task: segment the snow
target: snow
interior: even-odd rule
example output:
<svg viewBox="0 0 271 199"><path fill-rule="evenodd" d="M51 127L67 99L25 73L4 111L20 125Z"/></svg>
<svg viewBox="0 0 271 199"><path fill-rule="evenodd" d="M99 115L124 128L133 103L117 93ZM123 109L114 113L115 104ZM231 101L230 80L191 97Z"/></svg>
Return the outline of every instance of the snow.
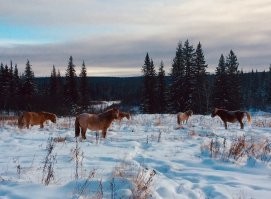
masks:
<svg viewBox="0 0 271 199"><path fill-rule="evenodd" d="M133 115L130 121L125 119L120 122L114 122L109 129L106 139L96 139L95 132L88 131L86 141L74 139L74 118L58 118L56 125L48 121L45 125L44 129L34 126L29 129L21 129L3 120L0 125L0 198L6 199L79 198L150 198L165 199L181 198L188 199L221 198L254 198L269 199L271 194L271 174L270 151L266 156L265 162L257 156L253 157L245 155L236 160L232 157L223 155L221 151L212 157L208 147L212 139L222 149L223 138L227 140L227 148L239 137L244 135L248 139L261 143L265 140L271 140L271 118L269 114L256 113L252 116L253 122L251 126L245 123L245 127L242 131L238 123L228 125L228 130L225 130L221 121L218 117L212 118L208 115L193 115L180 129L177 125L176 114L141 114ZM44 179L47 175L50 162L54 177L50 179L48 185L44 184ZM50 143L53 147L52 153L48 154L48 147ZM46 166L46 156L48 161Z"/></svg>

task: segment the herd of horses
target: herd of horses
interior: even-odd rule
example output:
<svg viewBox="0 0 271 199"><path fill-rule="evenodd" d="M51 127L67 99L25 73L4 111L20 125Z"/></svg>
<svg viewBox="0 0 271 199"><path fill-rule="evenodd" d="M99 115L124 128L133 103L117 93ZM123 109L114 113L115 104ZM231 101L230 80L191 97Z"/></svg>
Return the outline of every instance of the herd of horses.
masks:
<svg viewBox="0 0 271 199"><path fill-rule="evenodd" d="M125 116L129 120L131 116L129 112L123 112L116 108L111 108L104 112L98 114L94 114L84 113L77 115L75 119L75 137L79 137L81 133L82 139L86 139L86 133L87 129L94 131L101 131L103 139L105 138L107 133L107 129L110 127L111 123L115 120L121 121ZM40 125L40 129L44 127L44 121L50 120L51 122L56 123L56 115L52 113L46 112L23 112L18 119L18 127L22 129L25 125L28 128L34 125ZM242 130L244 128L243 117L247 116L248 123L251 123L251 115L246 111L239 111L241 110L233 111L229 111L225 109L220 109L216 108L211 112L211 117L219 116L223 122L226 130L227 128L227 122L235 123L233 122L239 122ZM189 118L193 115L193 110L189 110L185 112L181 112L177 114L177 123L180 125L187 122Z"/></svg>

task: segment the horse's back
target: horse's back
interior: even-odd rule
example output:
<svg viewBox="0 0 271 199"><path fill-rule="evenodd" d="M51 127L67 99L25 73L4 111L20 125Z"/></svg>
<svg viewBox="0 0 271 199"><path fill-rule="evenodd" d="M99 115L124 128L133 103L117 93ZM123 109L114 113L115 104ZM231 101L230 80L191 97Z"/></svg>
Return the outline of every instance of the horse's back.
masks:
<svg viewBox="0 0 271 199"><path fill-rule="evenodd" d="M92 130L99 130L99 124L98 126L99 122L98 117L96 114L83 113L77 116L77 118L79 123L81 127L86 128L88 128Z"/></svg>

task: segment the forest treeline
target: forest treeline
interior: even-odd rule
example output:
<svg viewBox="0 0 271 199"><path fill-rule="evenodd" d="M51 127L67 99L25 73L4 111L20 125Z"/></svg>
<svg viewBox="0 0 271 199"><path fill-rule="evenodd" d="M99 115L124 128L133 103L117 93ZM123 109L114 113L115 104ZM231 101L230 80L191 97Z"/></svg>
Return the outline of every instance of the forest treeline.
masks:
<svg viewBox="0 0 271 199"><path fill-rule="evenodd" d="M136 77L87 77L87 69L83 60L78 72L71 56L69 58L66 70L63 76L53 65L51 72L50 77L35 77L30 61L26 61L24 72L21 74L18 73L18 66L12 62L5 64L1 63L0 68L0 110L7 112L34 111L48 111L53 112L59 115L70 115L85 111L89 112L94 111L92 107L99 101L112 101L121 100L120 106L124 109L130 110L136 107L143 113L174 113L191 109L196 113L201 114L209 113L213 107L225 108L230 110L243 109L256 109L267 110L271 105L271 66L268 71L259 72L255 69L248 73L244 73L238 69L239 65L237 57L231 49L228 55L221 54L214 74L210 74L205 71L209 67L206 63L201 43L199 42L196 48L187 41L178 43L169 74L165 74L163 60L159 66L154 66L154 63L148 52L141 67L142 76Z"/></svg>

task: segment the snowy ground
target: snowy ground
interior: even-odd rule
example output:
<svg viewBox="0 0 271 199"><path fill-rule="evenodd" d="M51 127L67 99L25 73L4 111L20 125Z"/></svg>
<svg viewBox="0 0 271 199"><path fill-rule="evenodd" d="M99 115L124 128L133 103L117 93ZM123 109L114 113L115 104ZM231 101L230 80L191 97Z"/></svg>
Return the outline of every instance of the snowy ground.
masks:
<svg viewBox="0 0 271 199"><path fill-rule="evenodd" d="M267 147L264 154L258 154L257 150L262 150L263 143L270 143L271 137L271 116L260 113L252 115L253 122L251 126L245 123L245 130L240 130L239 124L229 124L229 129L225 130L220 119L199 115L192 115L188 123L177 129L176 115L133 115L130 121L124 120L120 123L116 122L110 127L106 140L97 140L94 132L88 131L86 141L77 141L74 137L74 118L59 118L56 124L48 122L43 130L34 125L30 130L20 129L6 121L1 123L0 128L0 198L8 199L77 198L160 198L177 199L182 198L193 199L222 198L241 199L250 198L269 199L271 195L271 169L270 152ZM235 140L242 135L248 140L259 145L253 152L254 156L247 156L244 150L241 157L230 156L228 149ZM210 149L211 140L213 144L212 153Z"/></svg>

